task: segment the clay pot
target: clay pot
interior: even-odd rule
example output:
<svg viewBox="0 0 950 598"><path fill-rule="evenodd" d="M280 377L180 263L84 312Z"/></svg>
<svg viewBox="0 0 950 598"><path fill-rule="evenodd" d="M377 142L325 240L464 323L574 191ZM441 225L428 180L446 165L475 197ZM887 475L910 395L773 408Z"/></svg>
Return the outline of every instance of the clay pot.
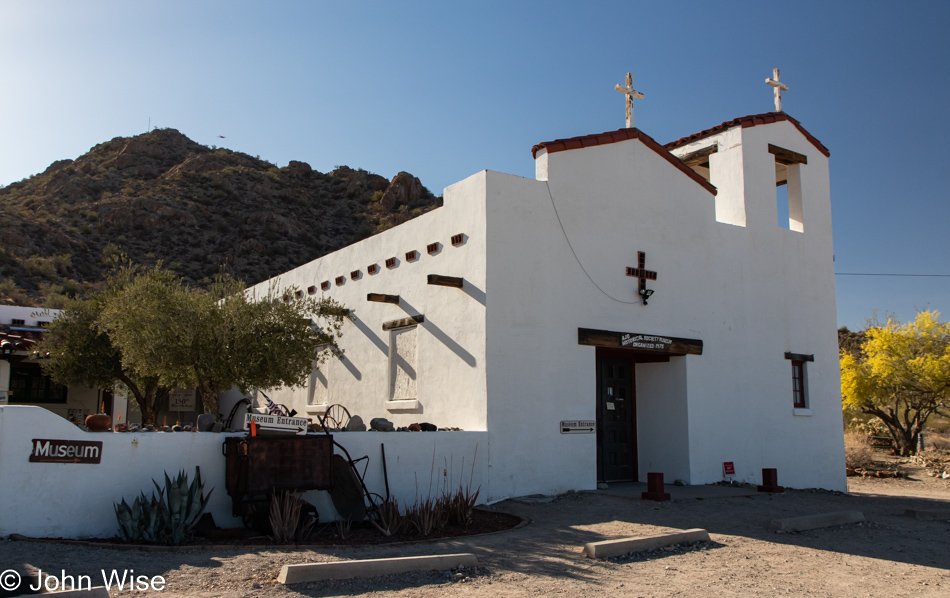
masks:
<svg viewBox="0 0 950 598"><path fill-rule="evenodd" d="M87 416L85 420L85 425L90 432L105 432L110 430L112 421L111 416L107 414L101 413Z"/></svg>

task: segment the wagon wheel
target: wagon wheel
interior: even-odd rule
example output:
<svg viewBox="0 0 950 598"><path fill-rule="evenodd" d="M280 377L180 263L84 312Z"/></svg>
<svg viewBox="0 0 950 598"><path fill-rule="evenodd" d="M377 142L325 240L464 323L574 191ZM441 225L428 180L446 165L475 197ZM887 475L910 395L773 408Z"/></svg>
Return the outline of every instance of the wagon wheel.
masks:
<svg viewBox="0 0 950 598"><path fill-rule="evenodd" d="M332 428L339 429L344 429L349 423L351 416L346 407L339 404L334 404L329 406L321 418L321 425L326 429Z"/></svg>

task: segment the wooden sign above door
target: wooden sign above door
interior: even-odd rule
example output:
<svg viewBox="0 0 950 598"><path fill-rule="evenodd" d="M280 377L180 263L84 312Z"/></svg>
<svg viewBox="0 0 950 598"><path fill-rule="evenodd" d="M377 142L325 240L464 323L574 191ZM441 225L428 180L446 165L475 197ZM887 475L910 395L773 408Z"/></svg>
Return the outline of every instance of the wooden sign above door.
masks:
<svg viewBox="0 0 950 598"><path fill-rule="evenodd" d="M667 354L668 355L702 355L703 345L703 340L681 338L632 332L623 332L578 328L578 344L590 346L616 348Z"/></svg>

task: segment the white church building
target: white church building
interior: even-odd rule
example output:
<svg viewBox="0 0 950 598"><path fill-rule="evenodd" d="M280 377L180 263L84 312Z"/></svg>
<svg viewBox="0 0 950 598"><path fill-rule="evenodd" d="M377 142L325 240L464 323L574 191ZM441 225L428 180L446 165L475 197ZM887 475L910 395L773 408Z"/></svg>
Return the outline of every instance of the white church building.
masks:
<svg viewBox="0 0 950 598"><path fill-rule="evenodd" d="M535 179L483 170L445 189L443 207L252 287L254 294L329 296L353 310L340 341L346 355L315 370L306 387L276 391L271 398L313 418L337 403L366 420L384 416L400 427L419 422L485 433L487 446L478 446L478 460L487 459L487 478L480 497L485 500L595 488L599 482L645 481L649 471L694 485L724 480L724 463L734 463L736 481L761 483L762 468L776 468L781 486L846 490L837 340L828 150L795 119L779 111L739 118L663 146L635 127L534 145ZM454 432L436 432L449 444Z"/></svg>

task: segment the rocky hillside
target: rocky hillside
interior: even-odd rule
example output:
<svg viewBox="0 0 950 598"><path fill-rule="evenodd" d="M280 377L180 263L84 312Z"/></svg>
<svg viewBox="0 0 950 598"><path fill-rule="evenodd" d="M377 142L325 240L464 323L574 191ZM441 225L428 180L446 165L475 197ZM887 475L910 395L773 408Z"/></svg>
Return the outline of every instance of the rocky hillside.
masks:
<svg viewBox="0 0 950 598"><path fill-rule="evenodd" d="M197 285L205 282L222 267L251 285L438 207L442 203L412 175L401 171L391 182L377 175L343 166L327 174L313 170L307 163L292 161L284 169L246 154L199 145L172 128L128 138L117 138L99 145L77 159L57 161L42 173L0 189L0 302L55 307L68 295L74 295L102 278L105 256L120 250L139 263L152 264L160 260Z"/></svg>

